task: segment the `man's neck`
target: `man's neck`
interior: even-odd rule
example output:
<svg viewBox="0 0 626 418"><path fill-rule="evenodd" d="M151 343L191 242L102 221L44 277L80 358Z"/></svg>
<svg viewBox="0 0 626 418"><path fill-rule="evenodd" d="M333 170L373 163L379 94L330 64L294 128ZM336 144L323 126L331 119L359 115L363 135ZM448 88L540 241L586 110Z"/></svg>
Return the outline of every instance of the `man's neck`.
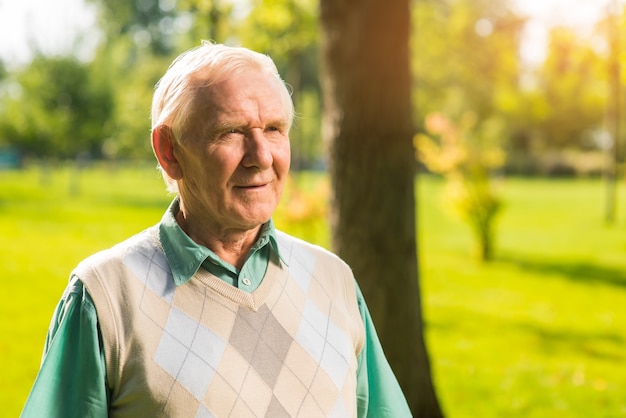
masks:
<svg viewBox="0 0 626 418"><path fill-rule="evenodd" d="M246 230L231 229L227 230L218 230L211 228L205 223L192 220L181 210L175 216L177 222L183 231L195 242L208 248L224 261L229 263L238 269L242 268L245 261L250 250L258 238L262 226L260 225L254 229Z"/></svg>

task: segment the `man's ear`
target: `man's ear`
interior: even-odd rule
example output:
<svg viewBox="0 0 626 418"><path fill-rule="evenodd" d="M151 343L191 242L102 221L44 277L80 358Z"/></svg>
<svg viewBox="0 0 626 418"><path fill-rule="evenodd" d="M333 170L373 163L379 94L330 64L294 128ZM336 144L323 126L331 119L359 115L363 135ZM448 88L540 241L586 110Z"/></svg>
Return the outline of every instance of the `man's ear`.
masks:
<svg viewBox="0 0 626 418"><path fill-rule="evenodd" d="M175 150L177 143L171 128L165 125L162 125L152 130L151 137L153 150L161 168L166 172L168 176L175 180L178 180L182 178L182 170L178 160L175 154Z"/></svg>

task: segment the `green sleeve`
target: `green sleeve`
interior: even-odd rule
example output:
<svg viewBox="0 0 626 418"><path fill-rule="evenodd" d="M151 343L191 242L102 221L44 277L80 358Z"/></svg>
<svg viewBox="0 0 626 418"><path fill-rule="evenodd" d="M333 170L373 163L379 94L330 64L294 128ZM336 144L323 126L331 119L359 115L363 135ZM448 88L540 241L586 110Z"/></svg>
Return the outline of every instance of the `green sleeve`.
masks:
<svg viewBox="0 0 626 418"><path fill-rule="evenodd" d="M104 418L108 416L108 409L105 362L101 345L96 312L93 302L80 281L74 276L57 307L49 329L41 366L21 415L22 418L40 417L61 418Z"/></svg>
<svg viewBox="0 0 626 418"><path fill-rule="evenodd" d="M360 289L357 284L357 295L358 305L365 329L365 344L358 358L357 381L357 403L358 417L383 418L403 418L412 416L405 398L394 374L389 365L385 356L368 309Z"/></svg>

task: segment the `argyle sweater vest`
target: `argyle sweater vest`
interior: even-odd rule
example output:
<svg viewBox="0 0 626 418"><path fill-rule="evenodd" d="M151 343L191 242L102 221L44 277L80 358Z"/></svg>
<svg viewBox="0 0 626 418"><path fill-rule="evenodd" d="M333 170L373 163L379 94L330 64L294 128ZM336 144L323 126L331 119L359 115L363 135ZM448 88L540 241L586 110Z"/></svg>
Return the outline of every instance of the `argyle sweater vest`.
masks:
<svg viewBox="0 0 626 418"><path fill-rule="evenodd" d="M225 283L202 268L185 284L175 285L167 260L158 241L157 227L153 227L84 261L73 272L85 285L95 304L104 348L111 417L301 417L356 417L356 381L357 357L364 343L364 329L357 305L354 279L349 267L333 254L277 231L278 244L284 263L274 254L262 283L254 292L248 293Z"/></svg>

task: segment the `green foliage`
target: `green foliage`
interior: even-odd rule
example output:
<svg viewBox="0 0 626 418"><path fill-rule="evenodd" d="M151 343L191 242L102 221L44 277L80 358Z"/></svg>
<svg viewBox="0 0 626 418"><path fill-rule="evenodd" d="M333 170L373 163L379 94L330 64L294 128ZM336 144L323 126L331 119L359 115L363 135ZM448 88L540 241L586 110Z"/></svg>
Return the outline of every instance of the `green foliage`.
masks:
<svg viewBox="0 0 626 418"><path fill-rule="evenodd" d="M448 1L418 1L413 8L413 70L416 83L414 94L415 121L419 131L425 132L423 124L429 114L442 113L455 120L461 120L464 114L473 114L477 118L476 125L480 127L492 126L495 121L498 125L497 143L491 146L502 147L513 132L511 119L524 109L524 101L518 85L521 64L518 52L524 20L510 11L507 0L490 1L452 0ZM489 257L491 238L491 221L499 205L492 197L482 169L474 169L461 176L447 174L448 178L460 177L456 180L451 180L449 188L460 211L476 231L480 251ZM477 168L482 164L476 157L468 155Z"/></svg>
<svg viewBox="0 0 626 418"><path fill-rule="evenodd" d="M115 105L110 124L113 130L103 141L103 152L106 158L136 158L143 159L152 158L152 152L150 136L151 121L150 116L151 104L154 87L171 61L169 57L157 56L136 50L130 56L128 51L133 51L133 46L127 41L120 39L117 43L108 45L106 49L94 61L93 67L99 70L99 77L107 81L111 87Z"/></svg>
<svg viewBox="0 0 626 418"><path fill-rule="evenodd" d="M71 57L47 57L38 55L29 66L16 74L14 80L5 81L5 93L0 109L0 138L25 152L39 156L64 158L73 157L80 153L87 152L96 156L100 154L100 146L102 135L107 133L108 124L113 111L113 98L108 85L93 77L89 65L82 63Z"/></svg>
<svg viewBox="0 0 626 418"><path fill-rule="evenodd" d="M234 23L235 5L244 6L244 2L235 2L228 0L180 0L176 2L176 9L182 18L190 20L190 26L184 39L188 42L190 47L198 44L200 40L208 40L220 43L231 43L235 40L232 33L235 31Z"/></svg>
<svg viewBox="0 0 626 418"><path fill-rule="evenodd" d="M98 7L100 26L105 34L106 42L115 42L119 37L132 39L137 48L147 48L153 55L166 55L172 52L175 47L174 43L176 32L175 10L176 0L166 1L132 0L87 0Z"/></svg>
<svg viewBox="0 0 626 418"><path fill-rule="evenodd" d="M412 62L416 88L414 92L415 121L420 126L426 115L432 112L441 112L456 116L467 111L474 112L481 120L497 114L502 117L516 107L519 70L520 66L518 51L524 21L510 11L506 0L451 0L447 1L416 1L412 11L413 26L412 45Z"/></svg>
<svg viewBox="0 0 626 418"><path fill-rule="evenodd" d="M0 144L12 143L39 156L73 157L77 152L88 151L97 156L104 150L105 156L146 157L151 153L148 138L150 101L154 84L177 53L207 39L250 47L274 57L282 75L293 88L293 98L300 117L292 132L294 168L307 167L322 159L324 151L321 141L321 97L319 83L318 47L320 40L317 2L313 0L251 0L245 3L226 0L169 0L154 2L143 0L88 0L99 9L99 29L104 35L91 63L80 63L69 57L37 57L31 68L9 69L0 63ZM497 119L503 121L502 145L508 154L506 171L551 173L553 165L570 164L572 150L599 150L598 134L606 115L608 92L608 48L598 48L609 34L610 20L602 21L601 34L583 39L570 30L556 28L551 34L547 59L543 66L529 72L520 60L519 47L525 20L510 10L508 0L421 0L412 3L412 52L414 120L417 131L422 131L425 115L439 111L456 119L466 112L472 112L482 121ZM618 30L626 28L623 6L617 20ZM626 62L626 48L618 56L621 63ZM626 72L620 71L622 83L626 80ZM48 60L52 66L50 71L44 68Z"/></svg>
<svg viewBox="0 0 626 418"><path fill-rule="evenodd" d="M494 236L494 221L502 206L500 199L496 195L490 178L493 171L501 167L504 162L504 154L497 144L502 129L497 120L485 121L478 125L476 115L469 113L464 115L458 124L454 124L451 120L440 114L429 114L426 119L426 129L432 137L419 133L415 138L415 143L418 153L418 159L422 162L433 172L441 174L447 179L447 197L450 204L471 227L477 240L476 253L480 261L490 260L492 256Z"/></svg>
<svg viewBox="0 0 626 418"><path fill-rule="evenodd" d="M279 67L288 72L286 65L293 65L294 57L299 59L303 54L315 48L318 40L317 1L313 0L253 0L251 12L247 16L243 23L239 28L239 38L244 46L269 54L275 59Z"/></svg>
<svg viewBox="0 0 626 418"><path fill-rule="evenodd" d="M8 71L6 65L6 63L0 59L0 82L8 76Z"/></svg>
<svg viewBox="0 0 626 418"><path fill-rule="evenodd" d="M145 158L150 156L150 107L154 86L174 58L181 50L198 45L201 39L211 39L221 42L240 43L271 55L294 92L293 97L297 109L303 109L292 130L294 149L294 168L313 165L321 155L319 89L317 78L317 36L316 3L312 1L259 1L251 11L235 16L235 4L230 1L191 0L151 2L139 1L128 2L91 0L100 10L101 28L106 35L91 63L81 63L70 57L51 58L40 56L22 71L14 74L14 82L4 82L4 96L0 97L0 143L7 142L38 157L50 156L61 158L73 157L81 151L89 151L94 157L119 158Z"/></svg>
<svg viewBox="0 0 626 418"><path fill-rule="evenodd" d="M324 150L323 143L321 139L321 123L320 92L316 90L310 89L301 92L293 98L297 101L294 104L297 110L295 121L290 133L290 137L292 153L292 170L298 171L302 169L321 168L324 163Z"/></svg>
<svg viewBox="0 0 626 418"><path fill-rule="evenodd" d="M111 130L101 137L100 145L105 158L150 158L152 153L150 143L150 110L153 91L156 83L170 64L175 54L179 52L179 43L186 39L181 33L189 29L189 24L184 14L177 11L177 1L115 1L89 0L98 7L102 29L106 35L92 63L93 71L102 82L107 84L113 101L113 109L109 123Z"/></svg>
<svg viewBox="0 0 626 418"><path fill-rule="evenodd" d="M601 56L591 45L583 43L579 37L573 30L565 28L556 28L551 31L547 58L534 76L536 85L527 92L527 102L530 106L524 111L525 117L518 118L518 122L524 125L515 127L518 133L517 138L524 138L524 143L511 143L511 151L529 150L538 153L551 149L593 149L599 147L592 136L593 132L602 129L605 115L608 95L608 73L606 65L606 58Z"/></svg>
<svg viewBox="0 0 626 418"><path fill-rule="evenodd" d="M428 113L441 112L456 117L467 111L476 113L480 119L500 118L506 122L503 145L509 155L506 168L508 172L533 173L571 173L582 171L578 166L570 167L567 156L572 150L587 151L600 149L599 134L606 115L609 87L607 83L608 72L607 61L609 48L605 48L608 31L606 27L599 33L584 37L573 29L555 28L551 31L546 60L537 69L520 60L519 48L525 20L509 10L509 2L505 0L491 1L458 0L430 1L416 1L413 11L413 64L416 88L414 92L415 118L418 129L423 129L422 122ZM623 30L625 8L621 6L619 20ZM621 62L626 62L622 51ZM626 77L622 71L622 80Z"/></svg>

